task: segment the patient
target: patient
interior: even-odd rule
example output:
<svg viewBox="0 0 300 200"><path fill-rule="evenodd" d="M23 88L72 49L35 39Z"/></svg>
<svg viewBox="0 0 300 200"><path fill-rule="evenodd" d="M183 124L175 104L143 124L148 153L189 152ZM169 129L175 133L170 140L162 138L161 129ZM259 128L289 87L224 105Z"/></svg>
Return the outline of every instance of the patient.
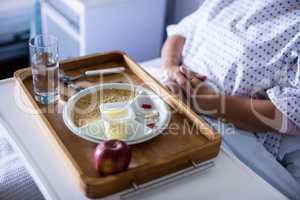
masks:
<svg viewBox="0 0 300 200"><path fill-rule="evenodd" d="M162 52L163 67L169 78L167 85L170 90L180 98L188 99L195 111L205 116L209 123L215 123L216 119L233 125L241 136L231 137L224 135L224 142L232 145L242 157L245 148L255 148L260 143L267 155L259 150L257 155L249 154L254 160L263 157L277 161L292 175L290 179L281 180L286 186L279 186L280 180L276 182L277 168L253 162L254 169L259 169L262 176L267 176L268 181L278 188L288 187L287 183L293 185L282 192L294 199L299 198L300 188L296 184L300 183L300 60L298 56L300 52L300 0L251 0L206 0L196 12L182 20L179 24L168 26L168 38L164 45ZM246 135L251 141L248 146L244 146L234 140ZM261 161L267 163L267 159Z"/></svg>

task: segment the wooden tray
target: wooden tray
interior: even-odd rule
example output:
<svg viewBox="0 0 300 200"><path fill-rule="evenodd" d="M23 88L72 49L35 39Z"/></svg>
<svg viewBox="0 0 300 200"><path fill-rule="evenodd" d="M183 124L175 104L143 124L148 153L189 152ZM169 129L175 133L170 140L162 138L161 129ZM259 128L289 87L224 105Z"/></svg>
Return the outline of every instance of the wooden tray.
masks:
<svg viewBox="0 0 300 200"><path fill-rule="evenodd" d="M34 99L33 95L31 70L27 68L17 71L14 76L21 90L32 107L39 112L40 120L45 129L45 133L42 133L52 141L55 148L65 158L65 162L69 163L69 169L64 170L71 170L80 187L87 197L92 198L97 198L102 197L130 188L132 182L142 184L177 171L191 166L191 161L200 162L209 160L217 156L220 148L221 138L214 130L186 105L176 98L172 96L170 92L153 78L131 59L125 54L121 52L111 52L109 53L99 54L63 61L60 64L60 69L64 71L67 75L77 75L83 71L87 70L120 66L126 67L126 74L130 77L134 84L143 85L151 89L163 98L173 109L172 119L168 128L159 136L147 142L131 146L133 156L128 170L118 174L104 177L99 176L97 172L92 165L91 157L96 144L84 140L71 133L63 122L61 113L64 103L72 94L68 94L67 89L64 85L60 84L61 96L61 100L57 103L46 106L37 103ZM78 84L86 87L105 82L128 82L129 79L120 74L106 76L101 78L98 77L78 82Z"/></svg>

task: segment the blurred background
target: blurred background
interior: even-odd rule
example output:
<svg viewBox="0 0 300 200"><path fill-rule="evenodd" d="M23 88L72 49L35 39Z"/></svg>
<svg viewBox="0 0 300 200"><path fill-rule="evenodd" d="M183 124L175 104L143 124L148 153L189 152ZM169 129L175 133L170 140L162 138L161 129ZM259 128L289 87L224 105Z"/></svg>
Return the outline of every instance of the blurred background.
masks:
<svg viewBox="0 0 300 200"><path fill-rule="evenodd" d="M40 34L51 34L59 38L59 49L61 59L75 57L102 51L119 50L127 52L131 57L140 62L152 59L160 56L160 50L166 35L165 29L167 25L176 23L185 16L197 9L203 0L97 0L1 0L0 13L0 79L11 77L14 71L20 68L29 66L28 40L35 35Z"/></svg>

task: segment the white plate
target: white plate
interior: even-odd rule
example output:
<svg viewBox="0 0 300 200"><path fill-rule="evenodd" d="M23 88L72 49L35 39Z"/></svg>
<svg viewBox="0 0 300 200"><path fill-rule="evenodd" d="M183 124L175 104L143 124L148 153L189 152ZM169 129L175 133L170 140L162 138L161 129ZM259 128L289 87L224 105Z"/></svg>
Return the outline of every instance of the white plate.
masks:
<svg viewBox="0 0 300 200"><path fill-rule="evenodd" d="M82 97L90 93L96 92L97 90L104 89L125 89L129 90L138 91L143 90L144 94L148 95L152 102L155 108L159 113L158 121L156 122L156 126L152 129L147 127L146 124L141 123L142 119L138 117L130 126L133 134L128 137L128 139L124 140L128 145L141 143L151 139L159 135L168 125L171 119L171 113L168 105L157 95L151 91L135 85L116 83L108 83L104 84L100 84L83 90L72 96L64 106L63 113L63 118L64 122L69 129L75 134L84 139L97 143L106 139L104 132L103 122L99 118L99 121L89 124L83 127L78 127L74 122L72 116L72 111L76 102ZM132 107L137 111L136 105ZM136 98L132 101L135 102Z"/></svg>

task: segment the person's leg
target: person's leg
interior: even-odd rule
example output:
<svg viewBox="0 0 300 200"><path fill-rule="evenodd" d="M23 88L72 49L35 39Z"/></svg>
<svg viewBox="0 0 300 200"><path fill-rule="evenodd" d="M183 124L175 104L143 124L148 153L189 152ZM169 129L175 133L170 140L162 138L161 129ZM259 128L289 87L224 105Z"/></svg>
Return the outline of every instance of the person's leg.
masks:
<svg viewBox="0 0 300 200"><path fill-rule="evenodd" d="M284 156L284 157L281 163L283 163L282 164L296 180L300 185L300 150L298 150L290 153Z"/></svg>
<svg viewBox="0 0 300 200"><path fill-rule="evenodd" d="M222 134L222 141L233 154L251 169L274 187L291 199L300 199L300 185L290 174L264 147L257 139L255 135L252 133L235 128L229 125L210 118L205 118L218 132Z"/></svg>

